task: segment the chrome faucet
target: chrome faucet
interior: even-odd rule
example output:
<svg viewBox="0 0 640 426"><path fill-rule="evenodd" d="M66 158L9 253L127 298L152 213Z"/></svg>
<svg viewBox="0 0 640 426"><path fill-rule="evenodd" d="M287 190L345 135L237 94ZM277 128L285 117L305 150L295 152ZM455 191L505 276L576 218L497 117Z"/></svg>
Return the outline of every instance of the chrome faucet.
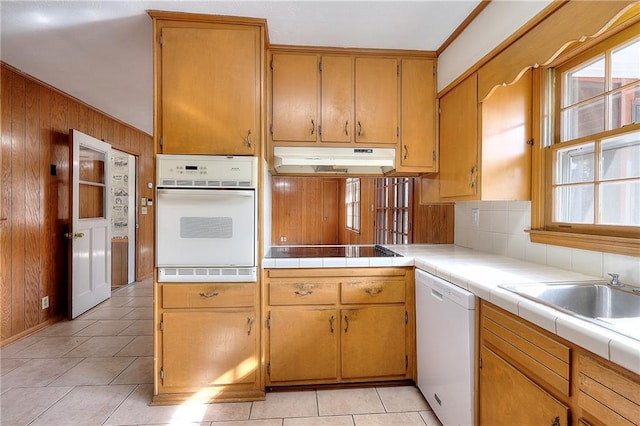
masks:
<svg viewBox="0 0 640 426"><path fill-rule="evenodd" d="M609 273L607 274L611 277L611 281L609 283L610 286L615 287L623 287L624 285L623 283L619 281L619 274L613 273Z"/></svg>

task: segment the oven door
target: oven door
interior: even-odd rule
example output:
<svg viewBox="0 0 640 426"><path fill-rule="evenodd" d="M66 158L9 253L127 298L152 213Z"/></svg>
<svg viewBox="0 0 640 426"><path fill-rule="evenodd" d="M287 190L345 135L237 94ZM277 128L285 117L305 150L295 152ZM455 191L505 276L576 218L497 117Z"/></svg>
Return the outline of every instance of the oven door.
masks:
<svg viewBox="0 0 640 426"><path fill-rule="evenodd" d="M252 269L255 276L256 254L256 207L254 190L200 189L157 189L157 265L160 269L159 280L168 281L250 281L251 277L232 278L233 275L247 275L246 268ZM173 274L181 276L172 278Z"/></svg>

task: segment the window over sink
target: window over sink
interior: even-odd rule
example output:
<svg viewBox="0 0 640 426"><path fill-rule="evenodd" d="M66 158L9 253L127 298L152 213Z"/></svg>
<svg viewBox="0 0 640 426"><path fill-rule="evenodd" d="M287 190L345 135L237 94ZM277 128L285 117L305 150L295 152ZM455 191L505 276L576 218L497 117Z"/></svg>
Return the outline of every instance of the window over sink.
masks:
<svg viewBox="0 0 640 426"><path fill-rule="evenodd" d="M543 225L540 230L562 233L560 244L589 249L598 249L604 245L606 251L637 255L637 240L640 236L640 38L635 25L623 31L562 56L542 73L542 89L543 121L542 138L546 154L543 159ZM532 230L532 241L556 244L552 237L536 235Z"/></svg>

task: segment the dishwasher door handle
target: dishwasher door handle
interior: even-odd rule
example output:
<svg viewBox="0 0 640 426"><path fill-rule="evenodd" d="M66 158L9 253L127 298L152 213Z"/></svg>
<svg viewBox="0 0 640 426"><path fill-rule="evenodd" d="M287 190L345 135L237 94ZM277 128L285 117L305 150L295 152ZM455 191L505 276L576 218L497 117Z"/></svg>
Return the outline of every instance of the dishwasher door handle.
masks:
<svg viewBox="0 0 640 426"><path fill-rule="evenodd" d="M431 294L432 296L440 301L444 300L443 299L443 295L439 292L433 289L431 289Z"/></svg>

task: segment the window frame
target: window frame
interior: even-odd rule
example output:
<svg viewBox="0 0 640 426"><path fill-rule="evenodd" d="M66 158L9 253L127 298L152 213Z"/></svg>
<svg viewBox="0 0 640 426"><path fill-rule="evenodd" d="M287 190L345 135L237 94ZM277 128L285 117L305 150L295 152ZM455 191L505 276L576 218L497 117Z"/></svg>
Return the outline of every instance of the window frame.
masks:
<svg viewBox="0 0 640 426"><path fill-rule="evenodd" d="M360 178L345 178L345 228L350 231L359 234L361 231L361 183Z"/></svg>
<svg viewBox="0 0 640 426"><path fill-rule="evenodd" d="M553 173L555 152L559 149L584 142L604 139L613 136L640 130L640 123L630 124L620 128L562 142L560 125L562 84L559 80L562 72L571 70L582 63L587 63L599 55L623 45L637 37L637 26L632 25L605 34L581 46L563 54L547 66L534 69L534 122L541 124L534 127L534 140L539 141L536 145L539 150L534 150L533 167L534 175L532 191L532 226L530 237L532 242L636 256L640 256L640 227L636 226L602 225L553 222Z"/></svg>

